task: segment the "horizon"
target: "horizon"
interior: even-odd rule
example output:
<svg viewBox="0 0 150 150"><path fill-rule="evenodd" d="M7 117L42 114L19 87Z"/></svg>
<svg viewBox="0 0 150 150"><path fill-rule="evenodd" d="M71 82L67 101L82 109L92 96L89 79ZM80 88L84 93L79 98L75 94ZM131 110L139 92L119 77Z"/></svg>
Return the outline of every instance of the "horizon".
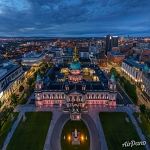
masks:
<svg viewBox="0 0 150 150"><path fill-rule="evenodd" d="M143 36L150 36L150 18L149 20L150 12L150 0L128 0L124 1L118 0L81 0L64 0L60 1L58 0L54 1L50 0L19 0L21 1L13 0L10 1L6 0L0 0L0 18L1 22L0 27L0 36L13 37L76 37L101 37L108 34L121 36L128 35L136 37Z"/></svg>

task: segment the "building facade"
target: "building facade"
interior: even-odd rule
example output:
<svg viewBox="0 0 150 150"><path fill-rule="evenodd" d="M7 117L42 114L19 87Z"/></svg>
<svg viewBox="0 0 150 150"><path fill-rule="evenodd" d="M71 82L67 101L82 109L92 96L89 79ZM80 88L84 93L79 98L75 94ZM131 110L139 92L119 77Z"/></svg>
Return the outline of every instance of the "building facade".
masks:
<svg viewBox="0 0 150 150"><path fill-rule="evenodd" d="M149 96L149 100L150 98L150 73L144 73L142 77L142 83L141 87L144 92Z"/></svg>
<svg viewBox="0 0 150 150"><path fill-rule="evenodd" d="M35 66L35 67L40 65L43 60L45 56L43 53L38 53L31 51L31 52L24 54L23 58L22 59L22 65L27 66Z"/></svg>
<svg viewBox="0 0 150 150"><path fill-rule="evenodd" d="M97 65L81 65L75 51L73 59L73 62L69 65L65 67L68 71L65 76L65 80L62 81L64 82L57 82L57 80L50 81L46 81L46 82L38 76L37 77L35 91L35 103L37 107L52 107L56 105L60 106L64 112L66 112L70 113L70 118L73 120L80 120L81 118L81 114L88 111L88 107L92 105L98 105L102 106L115 107L116 105L116 98L117 94L116 89L116 82L113 75L109 81L107 79ZM56 67L58 68L52 70L57 70L57 71L62 69L62 67ZM90 77L89 70L94 70L91 75ZM91 78L95 75L95 80Z"/></svg>
<svg viewBox="0 0 150 150"><path fill-rule="evenodd" d="M9 99L8 99L11 94L16 90L21 83L21 79L22 79L24 73L23 68L19 65L15 64L11 62L6 62L8 63L2 63L0 67L0 100L2 104L6 103L8 102L9 104Z"/></svg>
<svg viewBox="0 0 150 150"><path fill-rule="evenodd" d="M124 73L128 75L128 77L130 77L133 81L137 83L141 83L142 81L142 72L144 68L144 64L140 64L140 63L135 61L131 59L127 59L123 61L122 64L121 69Z"/></svg>

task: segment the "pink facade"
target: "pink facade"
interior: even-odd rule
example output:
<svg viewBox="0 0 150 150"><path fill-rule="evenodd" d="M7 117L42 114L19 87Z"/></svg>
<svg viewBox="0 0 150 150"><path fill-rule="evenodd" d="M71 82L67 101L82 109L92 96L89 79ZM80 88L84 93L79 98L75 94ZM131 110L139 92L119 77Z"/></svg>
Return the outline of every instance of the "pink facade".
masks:
<svg viewBox="0 0 150 150"><path fill-rule="evenodd" d="M104 93L102 92L101 94L95 93L88 93L84 95L83 95L79 93L74 94L74 93L68 95L64 95L64 98L58 98L62 96L62 93L56 92L55 94L51 93L44 94L40 93L41 94L35 94L36 104L36 106L52 106L56 104L60 106L62 106L64 104L68 106L72 106L70 105L75 101L77 101L79 106L84 107L90 105L96 105L107 106L111 106L115 107L116 105L116 94L112 93ZM52 96L53 94L54 98L50 97L51 94ZM49 95L49 99L48 97Z"/></svg>

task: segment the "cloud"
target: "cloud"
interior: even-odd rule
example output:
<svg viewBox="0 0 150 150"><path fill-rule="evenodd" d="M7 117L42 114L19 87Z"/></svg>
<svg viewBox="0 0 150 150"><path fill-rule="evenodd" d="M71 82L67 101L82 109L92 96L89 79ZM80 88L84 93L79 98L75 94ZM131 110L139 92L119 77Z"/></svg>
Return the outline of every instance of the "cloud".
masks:
<svg viewBox="0 0 150 150"><path fill-rule="evenodd" d="M149 18L150 14L150 0L123 0L125 1L119 0L18 0L0 0L0 21L1 19L0 28L0 36L8 35L21 36L25 36L40 35L44 36L59 35L67 36L86 35L104 35L109 33L118 34L135 34L139 33L141 35L148 35L150 34L149 30L150 22Z"/></svg>

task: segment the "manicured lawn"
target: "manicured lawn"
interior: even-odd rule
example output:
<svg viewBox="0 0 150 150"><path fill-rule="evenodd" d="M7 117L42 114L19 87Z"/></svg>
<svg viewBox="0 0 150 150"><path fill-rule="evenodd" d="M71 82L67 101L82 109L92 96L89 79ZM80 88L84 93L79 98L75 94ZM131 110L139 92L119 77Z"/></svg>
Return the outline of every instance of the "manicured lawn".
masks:
<svg viewBox="0 0 150 150"><path fill-rule="evenodd" d="M61 135L61 144L62 150L89 150L90 146L90 142L89 133L87 128L83 121L71 121L71 120L67 122L64 127ZM84 141L81 141L80 145L73 145L72 146L71 141L68 140L68 136L72 137L71 136L72 132L75 130L76 128L79 133L80 131L80 134L84 136ZM65 135L65 140L64 138Z"/></svg>
<svg viewBox="0 0 150 150"><path fill-rule="evenodd" d="M43 148L45 141L48 130L52 115L51 112L32 112L30 113L26 113L26 118L25 122L21 121L15 132L13 137L10 142L7 149L10 150L43 150Z"/></svg>
<svg viewBox="0 0 150 150"><path fill-rule="evenodd" d="M141 122L138 122L143 132L147 138L147 139L150 144L150 120L147 119L145 114L142 114L141 112L141 118L140 116ZM140 113L136 113L135 115L136 119L138 118L139 114Z"/></svg>
<svg viewBox="0 0 150 150"><path fill-rule="evenodd" d="M18 113L12 113L14 118L13 121L11 115L9 116L7 120L3 126L0 130L0 150L2 147L3 143L5 139L13 124L18 115Z"/></svg>
<svg viewBox="0 0 150 150"><path fill-rule="evenodd" d="M131 149L131 147L127 148L128 147L124 148L123 149L122 145L124 142L129 141L129 142L133 140L137 142L141 141L140 140L133 125L129 119L129 122L124 118L128 117L126 113L120 113L112 112L114 113L104 112L104 113L100 113L100 118L103 128L105 136L109 150L116 150L127 149ZM132 150L140 150L145 149L141 146L134 146L133 145Z"/></svg>

